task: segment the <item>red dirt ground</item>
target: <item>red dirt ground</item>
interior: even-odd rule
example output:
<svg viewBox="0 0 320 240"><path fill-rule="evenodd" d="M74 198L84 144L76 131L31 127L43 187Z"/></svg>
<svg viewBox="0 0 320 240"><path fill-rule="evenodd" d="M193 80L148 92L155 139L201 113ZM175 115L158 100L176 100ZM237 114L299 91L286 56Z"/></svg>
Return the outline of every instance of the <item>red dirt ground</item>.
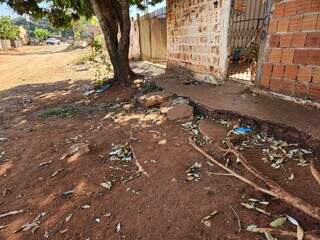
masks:
<svg viewBox="0 0 320 240"><path fill-rule="evenodd" d="M108 103L122 103L131 101L137 90L115 87L101 94L87 98L83 96L86 81L57 81L50 83L24 85L0 91L0 136L8 138L0 143L0 152L5 151L4 158L0 164L0 189L3 193L0 197L0 213L23 209L22 213L0 219L0 225L7 226L0 231L1 239L19 240L26 239L51 239L95 239L221 239L265 239L263 235L248 232L244 229L251 224L268 227L269 223L279 215L287 214L297 219L306 231L319 229L319 223L297 210L279 201L256 192L251 188L231 176L209 176L208 171L223 172L217 167L208 165L205 159L188 144L188 139L191 134L176 123L168 121L157 111L146 111L136 107L127 113L123 109L111 110ZM290 163L285 167L296 174L294 181L288 182L284 180L284 172L273 170L269 165L257 160L261 151L256 149L244 152L249 160L268 176L280 183L288 190L293 192L313 204L320 205L320 188L312 177L308 167L302 168ZM138 170L134 160L128 163L107 160L113 144L125 144L131 136L138 139L132 145L136 159L150 176L142 175L127 183L122 183ZM72 144L85 142L90 145L91 151L72 162L60 159L69 149ZM249 197L271 201L270 205L266 208L273 216L266 216L241 206ZM75 107L78 111L70 117L40 117L41 113L53 108L66 105ZM14 233L20 226L35 219L42 211L47 214L40 219L40 228L33 234L31 230ZM186 170L196 162L201 162L200 181L186 181ZM207 228L200 220L215 210L219 212L211 221L212 226ZM105 181L114 181L110 192L99 184ZM240 218L242 229L239 234L237 218L230 206L235 209ZM75 189L75 193L66 197L62 196L63 192ZM284 229L295 231L295 227L286 222ZM52 161L47 167L39 167L40 163ZM70 143L65 141L80 135L82 136ZM114 118L103 119L110 111ZM57 169L62 169L56 176L50 177ZM65 218L70 214L73 216L67 223ZM82 205L90 205L89 209L81 209ZM121 227L118 233L115 227L120 223ZM100 218L100 224L95 220Z"/></svg>

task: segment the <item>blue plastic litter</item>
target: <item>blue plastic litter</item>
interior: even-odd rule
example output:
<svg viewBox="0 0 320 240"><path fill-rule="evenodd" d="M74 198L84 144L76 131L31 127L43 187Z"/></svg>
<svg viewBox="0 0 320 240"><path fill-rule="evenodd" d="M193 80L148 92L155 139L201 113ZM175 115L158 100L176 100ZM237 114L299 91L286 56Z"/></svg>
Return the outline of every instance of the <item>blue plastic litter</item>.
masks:
<svg viewBox="0 0 320 240"><path fill-rule="evenodd" d="M253 129L249 127L241 127L233 129L233 132L238 135L242 135L251 133L252 131L253 133Z"/></svg>
<svg viewBox="0 0 320 240"><path fill-rule="evenodd" d="M109 85L103 85L103 86L95 91L97 93L101 93L105 91L109 88Z"/></svg>

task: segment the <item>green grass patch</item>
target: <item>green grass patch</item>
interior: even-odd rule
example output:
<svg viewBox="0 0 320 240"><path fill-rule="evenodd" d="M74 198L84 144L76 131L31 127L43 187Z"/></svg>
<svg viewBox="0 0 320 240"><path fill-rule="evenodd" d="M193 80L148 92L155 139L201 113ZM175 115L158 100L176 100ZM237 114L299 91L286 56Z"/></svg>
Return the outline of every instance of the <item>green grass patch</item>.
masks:
<svg viewBox="0 0 320 240"><path fill-rule="evenodd" d="M73 63L76 65L80 65L88 63L86 62L90 62L94 61L94 56L95 58L94 54L90 53L91 54L86 54L81 56L73 61Z"/></svg>
<svg viewBox="0 0 320 240"><path fill-rule="evenodd" d="M76 113L79 110L71 106L61 106L63 107L53 108L43 112L39 115L41 118L58 117L69 117Z"/></svg>

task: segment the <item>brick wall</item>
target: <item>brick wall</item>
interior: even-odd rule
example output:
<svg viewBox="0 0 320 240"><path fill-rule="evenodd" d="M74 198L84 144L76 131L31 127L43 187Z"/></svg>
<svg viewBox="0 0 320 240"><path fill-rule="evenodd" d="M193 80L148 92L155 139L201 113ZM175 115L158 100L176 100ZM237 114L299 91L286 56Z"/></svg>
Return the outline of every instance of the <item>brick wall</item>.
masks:
<svg viewBox="0 0 320 240"><path fill-rule="evenodd" d="M180 70L192 74L195 78L215 83L224 79L226 74L227 56L227 36L230 8L230 1L226 0L167 0L167 26L168 34L167 49L168 53L167 58L167 69Z"/></svg>
<svg viewBox="0 0 320 240"><path fill-rule="evenodd" d="M270 19L269 28L269 38L266 50L266 56L263 64L260 85L262 88L287 95L313 100L320 101L320 0L278 0L273 3Z"/></svg>

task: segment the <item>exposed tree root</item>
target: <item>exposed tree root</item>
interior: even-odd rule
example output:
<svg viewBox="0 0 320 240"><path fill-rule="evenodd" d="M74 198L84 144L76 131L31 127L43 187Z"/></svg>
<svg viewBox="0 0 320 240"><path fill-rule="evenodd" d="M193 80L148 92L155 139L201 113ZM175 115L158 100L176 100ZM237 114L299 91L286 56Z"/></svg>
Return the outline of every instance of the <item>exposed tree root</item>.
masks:
<svg viewBox="0 0 320 240"><path fill-rule="evenodd" d="M283 230L276 229L270 228L256 228L255 231L259 233L263 233L268 232L271 234L272 234L285 237L291 237L296 238L297 234L296 232L291 232ZM319 236L310 232L305 232L304 235L304 239L307 240L319 240Z"/></svg>
<svg viewBox="0 0 320 240"><path fill-rule="evenodd" d="M319 185L320 185L320 172L317 170L313 161L311 161L310 164L310 169L313 176L315 178Z"/></svg>
<svg viewBox="0 0 320 240"><path fill-rule="evenodd" d="M189 141L190 145L194 147L194 148L208 159L226 171L232 174L239 179L244 182L253 187L257 190L279 199L296 208L308 215L320 221L320 208L312 205L286 191L280 186L272 180L262 174L255 168L251 165L246 160L237 149L235 149L231 142L226 142L228 148L222 150L227 154L232 153L237 157L237 161L241 163L245 168L257 178L261 180L267 187L262 187L225 166L215 159L202 149L195 144L190 137Z"/></svg>

